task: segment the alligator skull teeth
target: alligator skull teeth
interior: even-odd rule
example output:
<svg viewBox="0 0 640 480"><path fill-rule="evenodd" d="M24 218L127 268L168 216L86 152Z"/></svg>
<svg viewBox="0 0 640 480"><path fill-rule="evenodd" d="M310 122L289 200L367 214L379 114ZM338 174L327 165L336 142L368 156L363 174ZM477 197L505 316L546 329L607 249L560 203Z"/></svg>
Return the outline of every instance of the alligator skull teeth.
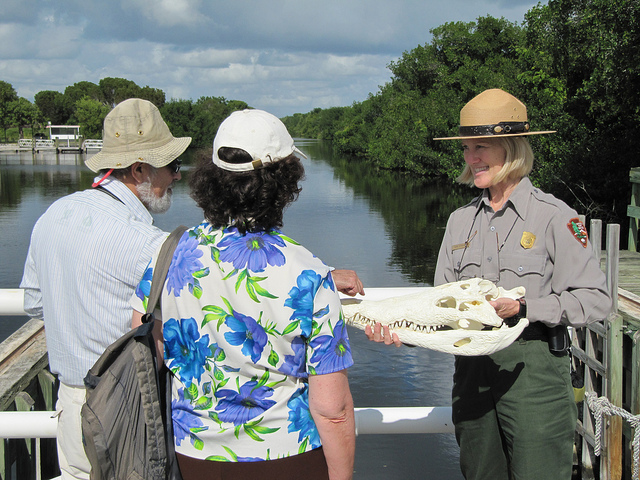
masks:
<svg viewBox="0 0 640 480"><path fill-rule="evenodd" d="M506 290L487 280L475 278L467 280L445 284L435 287L426 287L420 292L375 301L347 299L343 300L342 308L347 323L363 330L368 324L372 327L378 322L389 327L390 331L397 334L399 339L404 343L452 354L470 356L491 354L508 346L519 336L528 324L528 320L522 318L514 327L508 327L497 314L488 301L503 297L514 299L524 296L525 292L524 286Z"/></svg>

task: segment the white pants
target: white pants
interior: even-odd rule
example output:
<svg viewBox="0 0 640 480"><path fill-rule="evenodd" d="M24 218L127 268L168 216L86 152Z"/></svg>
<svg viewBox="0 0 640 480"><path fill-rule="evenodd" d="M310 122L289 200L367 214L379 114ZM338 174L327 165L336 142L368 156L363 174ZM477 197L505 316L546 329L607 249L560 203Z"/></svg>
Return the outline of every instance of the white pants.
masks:
<svg viewBox="0 0 640 480"><path fill-rule="evenodd" d="M91 467L85 453L82 439L81 418L81 407L85 403L86 391L85 387L73 387L61 383L59 388L56 409L58 413L57 445L59 464L63 480L77 479L82 480L89 480L90 471Z"/></svg>

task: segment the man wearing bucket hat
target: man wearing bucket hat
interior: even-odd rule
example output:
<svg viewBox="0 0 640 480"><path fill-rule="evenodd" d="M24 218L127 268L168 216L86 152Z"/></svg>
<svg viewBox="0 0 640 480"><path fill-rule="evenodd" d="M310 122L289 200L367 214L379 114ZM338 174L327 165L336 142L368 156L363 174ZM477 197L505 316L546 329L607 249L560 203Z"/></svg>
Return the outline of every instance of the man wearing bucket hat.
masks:
<svg viewBox="0 0 640 480"><path fill-rule="evenodd" d="M353 405L346 371L353 363L346 327L342 319L338 288L330 267L281 231L284 209L297 198L304 173L299 151L280 119L260 109L234 112L222 122L214 139L212 155L205 156L190 177L191 195L204 213L205 221L186 232L176 248L183 260L171 264L161 302L166 365L177 375L172 383L173 409L174 429L177 457L183 479L215 479L332 480L352 478L355 446L355 423ZM133 326L139 325L147 296L141 287L131 301L134 309ZM183 345L194 345L197 350L185 358Z"/></svg>
<svg viewBox="0 0 640 480"><path fill-rule="evenodd" d="M452 414L460 450L461 469L466 479L570 480L572 473L574 435L577 413L570 376L569 340L566 325L581 327L591 322L606 319L610 311L611 301L605 279L578 214L563 202L533 186L528 177L533 165L533 154L528 141L528 136L553 133L549 131L531 131L525 105L502 89L485 90L466 104L460 112L459 136L435 140L461 140L466 166L457 181L482 189L481 195L454 212L449 218L437 262L434 285L477 277L488 279L507 289L524 286L527 294L520 300L500 299L492 303L499 316L509 323L525 317L530 323L518 340L505 349L489 356L455 358Z"/></svg>
<svg viewBox="0 0 640 480"><path fill-rule="evenodd" d="M170 207L173 183L180 179L178 156L188 147L191 137L177 138L172 136L158 109L147 100L129 99L117 105L105 118L103 134L104 145L102 151L85 161L88 167L99 174L91 189L74 193L55 201L36 223L33 230L21 285L25 292L24 305L28 315L44 320L50 368L60 381L57 409L59 413L57 440L62 478L89 479L90 466L83 449L79 412L86 396L83 381L87 372L107 347L131 328L131 309L129 301L155 250L164 240L166 233L154 226L151 213L166 211Z"/></svg>

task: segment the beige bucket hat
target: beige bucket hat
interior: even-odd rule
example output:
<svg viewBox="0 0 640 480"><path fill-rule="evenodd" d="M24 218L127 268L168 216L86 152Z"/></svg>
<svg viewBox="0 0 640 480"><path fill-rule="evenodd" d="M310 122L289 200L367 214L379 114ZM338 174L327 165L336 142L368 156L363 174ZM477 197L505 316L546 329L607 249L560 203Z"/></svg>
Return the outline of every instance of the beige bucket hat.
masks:
<svg viewBox="0 0 640 480"><path fill-rule="evenodd" d="M143 162L158 168L165 166L170 163L184 152L191 142L191 137L174 138L156 106L149 101L137 98L131 98L120 103L105 117L103 131L103 147L101 151L84 162L94 173L104 169L116 169L125 168L136 162Z"/></svg>
<svg viewBox="0 0 640 480"><path fill-rule="evenodd" d="M433 140L469 139L488 137L523 136L542 134L555 133L555 131L530 131L530 126L527 117L527 111L525 105L512 95L500 89L489 89L481 93L468 102L461 110L460 117L459 136L435 138Z"/></svg>

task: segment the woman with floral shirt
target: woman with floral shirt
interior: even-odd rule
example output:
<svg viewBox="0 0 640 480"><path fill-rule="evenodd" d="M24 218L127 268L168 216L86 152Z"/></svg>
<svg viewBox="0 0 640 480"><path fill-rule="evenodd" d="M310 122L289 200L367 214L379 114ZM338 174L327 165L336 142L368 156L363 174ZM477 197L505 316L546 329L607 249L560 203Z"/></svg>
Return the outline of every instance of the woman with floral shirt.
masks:
<svg viewBox="0 0 640 480"><path fill-rule="evenodd" d="M172 411L177 456L184 479L199 478L352 479L355 444L355 422L346 369L354 363L331 270L318 258L280 231L284 208L297 198L304 169L295 153L301 154L279 118L257 109L232 113L221 125L214 141L213 159L201 163L191 176L192 196L204 212L206 221L184 233L174 254L161 299L165 365L174 373ZM138 324L145 309L157 253L133 297L134 326Z"/></svg>

